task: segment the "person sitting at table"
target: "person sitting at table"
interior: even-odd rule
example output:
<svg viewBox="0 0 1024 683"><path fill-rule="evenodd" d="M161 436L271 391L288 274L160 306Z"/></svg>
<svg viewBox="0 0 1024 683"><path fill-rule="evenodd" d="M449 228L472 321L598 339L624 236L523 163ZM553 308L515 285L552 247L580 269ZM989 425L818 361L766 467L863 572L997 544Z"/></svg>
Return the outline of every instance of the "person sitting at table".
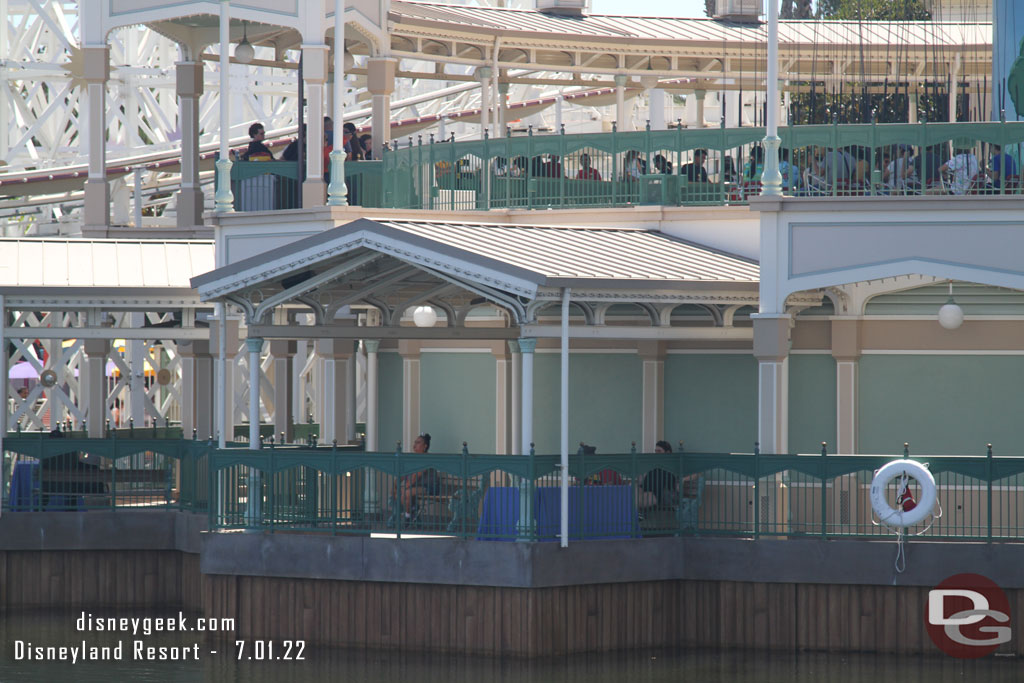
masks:
<svg viewBox="0 0 1024 683"><path fill-rule="evenodd" d="M661 468L654 468L644 475L637 497L637 506L640 511L657 507L665 508L674 506L678 500L678 478L670 472ZM661 440L655 444L655 453L659 454L672 453L672 447L667 441Z"/></svg>
<svg viewBox="0 0 1024 683"><path fill-rule="evenodd" d="M588 477L584 484L593 485L623 485L624 482L620 474L614 470L606 468ZM596 454L596 447L581 444L579 454L584 456Z"/></svg>
<svg viewBox="0 0 1024 683"><path fill-rule="evenodd" d="M689 182L708 183L708 177L707 172L704 166L708 155L707 150L698 148L693 151L693 160L689 163L685 164L680 167L680 175L686 177Z"/></svg>
<svg viewBox="0 0 1024 683"><path fill-rule="evenodd" d="M600 172L591 165L592 163L590 155L587 153L583 153L579 158L580 167L576 175L576 179L601 181L602 179Z"/></svg>
<svg viewBox="0 0 1024 683"><path fill-rule="evenodd" d="M647 171L646 162L642 159L639 150L630 150L625 153L623 164L622 179L625 181L638 181Z"/></svg>
<svg viewBox="0 0 1024 683"><path fill-rule="evenodd" d="M665 158L662 154L658 153L654 158L653 163L656 173L671 175L673 171L673 167L672 162Z"/></svg>
<svg viewBox="0 0 1024 683"><path fill-rule="evenodd" d="M404 478L401 493L401 502L406 520L410 520L416 510L419 496L428 495L439 495L441 486L440 477L437 471L432 467L415 473ZM423 433L417 437L413 444L413 453L424 454L429 451L431 437L429 433Z"/></svg>

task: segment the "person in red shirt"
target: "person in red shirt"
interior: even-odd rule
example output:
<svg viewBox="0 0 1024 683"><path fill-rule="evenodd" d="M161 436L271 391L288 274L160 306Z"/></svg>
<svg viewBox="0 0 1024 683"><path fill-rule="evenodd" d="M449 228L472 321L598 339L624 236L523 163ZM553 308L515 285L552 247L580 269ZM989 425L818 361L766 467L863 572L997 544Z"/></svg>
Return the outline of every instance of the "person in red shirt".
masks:
<svg viewBox="0 0 1024 683"><path fill-rule="evenodd" d="M593 180L600 181L602 178L598 170L591 166L591 159L588 153L583 153L580 157L580 168L577 173L576 178L586 180Z"/></svg>

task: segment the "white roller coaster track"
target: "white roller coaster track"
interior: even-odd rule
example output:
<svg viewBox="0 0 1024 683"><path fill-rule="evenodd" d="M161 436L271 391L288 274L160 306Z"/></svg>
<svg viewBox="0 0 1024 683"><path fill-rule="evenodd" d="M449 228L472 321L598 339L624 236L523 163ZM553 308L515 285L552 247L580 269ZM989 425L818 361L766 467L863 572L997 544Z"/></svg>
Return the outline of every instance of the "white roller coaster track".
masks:
<svg viewBox="0 0 1024 683"><path fill-rule="evenodd" d="M88 151L79 144L78 131L86 125L84 107L79 107L80 62L78 46L79 3L59 0L0 0L0 162L0 224L5 235L40 234L56 230L76 232L74 219L61 226L80 204ZM144 168L141 190L148 204L167 205L167 193L176 188L180 152L174 70L180 55L176 44L142 26L116 30L110 38L112 68L109 89L107 156L117 223L118 203L123 204L127 186L134 187L131 169ZM293 135L296 129L297 71L254 66L233 65L231 145L245 145L247 127L254 119L264 122L271 137ZM434 125L442 117L453 122L472 118L479 105L479 84L471 82L438 89L436 81L412 82L401 82L392 110L398 134ZM218 144L218 63L208 58L205 68L206 92L200 106L201 140L206 180L212 180L212 158ZM518 85L511 97L523 114L538 112L554 103L553 94ZM368 97L361 77L355 78L346 119L361 123L368 119L370 110L359 106ZM465 134L465 127L456 124L448 127L447 133ZM511 7L521 3L496 1L475 3ZM152 199L155 192L164 198Z"/></svg>

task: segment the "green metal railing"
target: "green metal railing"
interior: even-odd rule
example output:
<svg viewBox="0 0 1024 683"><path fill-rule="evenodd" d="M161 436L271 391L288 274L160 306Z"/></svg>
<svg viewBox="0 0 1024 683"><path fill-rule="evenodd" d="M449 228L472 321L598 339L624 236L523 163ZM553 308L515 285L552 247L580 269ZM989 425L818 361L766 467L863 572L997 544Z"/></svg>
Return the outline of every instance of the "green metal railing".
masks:
<svg viewBox="0 0 1024 683"><path fill-rule="evenodd" d="M379 205L390 208L452 210L613 207L641 204L676 205L746 204L749 198L760 193L763 128L722 128L580 134L532 135L460 142L417 139L397 143L383 155L383 196ZM986 123L852 124L813 125L781 128L784 194L800 196L909 195L918 194L1020 194L1020 171L1024 138L1024 122ZM692 166L696 149L708 152L706 162ZM943 174L939 169L959 154L963 156L952 164L957 169ZM1001 146L1004 156L994 161L993 145Z"/></svg>
<svg viewBox="0 0 1024 683"><path fill-rule="evenodd" d="M164 507L208 513L211 529L252 529L360 535L443 535L474 539L549 541L559 538L560 478L557 455L516 456L457 454L366 453L353 446L268 445L257 452L236 446L221 450L208 442L178 439L124 438L95 439L11 434L4 441L4 507L8 511ZM716 453L573 455L569 457L571 540L692 534L749 537L883 538L892 532L876 524L868 497L873 473L887 462L904 456L927 464L937 483L941 512L926 534L940 540L1009 541L1024 537L1024 456L995 456L990 448L981 455L855 455ZM895 502L894 484L888 498Z"/></svg>
<svg viewBox="0 0 1024 683"><path fill-rule="evenodd" d="M234 198L234 210L239 211L267 211L299 208L301 204L301 176L297 161L239 161L232 164L231 173L231 187ZM381 207L383 176L383 161L360 161L347 163L345 167L349 204L373 208Z"/></svg>
<svg viewBox="0 0 1024 683"><path fill-rule="evenodd" d="M169 439L159 434L147 436L141 429L131 436L120 435L121 429L104 439L87 438L68 431L55 439L47 432L9 434L3 441L3 508L9 511L30 511L141 508L162 507L206 513L209 502L208 477L208 455L214 448L213 443L181 439L180 433Z"/></svg>

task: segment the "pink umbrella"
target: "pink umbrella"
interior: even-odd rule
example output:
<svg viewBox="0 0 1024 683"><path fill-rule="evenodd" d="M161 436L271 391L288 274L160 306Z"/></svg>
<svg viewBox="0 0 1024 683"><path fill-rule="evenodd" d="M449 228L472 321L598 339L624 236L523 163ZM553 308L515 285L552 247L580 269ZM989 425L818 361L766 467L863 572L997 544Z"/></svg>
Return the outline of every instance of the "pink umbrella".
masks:
<svg viewBox="0 0 1024 683"><path fill-rule="evenodd" d="M8 375L9 379L38 379L39 373L31 363L22 361L15 364L9 369Z"/></svg>

